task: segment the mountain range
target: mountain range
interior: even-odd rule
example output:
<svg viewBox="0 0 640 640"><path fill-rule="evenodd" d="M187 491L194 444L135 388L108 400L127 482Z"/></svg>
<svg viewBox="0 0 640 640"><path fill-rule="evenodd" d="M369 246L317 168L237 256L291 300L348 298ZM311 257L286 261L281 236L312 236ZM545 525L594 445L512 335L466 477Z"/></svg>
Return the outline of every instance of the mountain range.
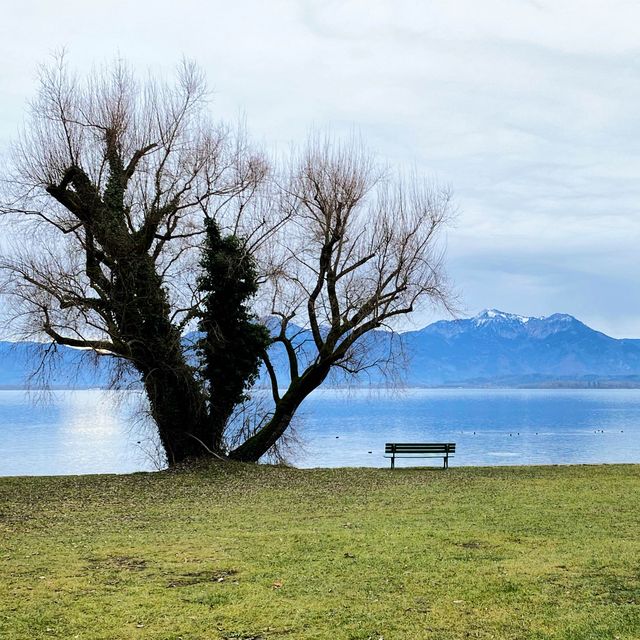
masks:
<svg viewBox="0 0 640 640"><path fill-rule="evenodd" d="M557 313L547 317L526 317L492 309L484 311L472 318L436 322L420 330L402 334L405 349L411 359L407 373L407 384L414 386L623 386L640 386L640 339L615 339L591 328L570 315Z"/></svg>
<svg viewBox="0 0 640 640"><path fill-rule="evenodd" d="M369 348L388 352L391 339L399 341L407 361L402 378L407 386L436 387L640 387L640 340L613 338L591 328L570 315L557 313L547 317L526 317L492 309L484 311L472 318L438 321L419 330L406 332L394 337L387 332L378 331L369 336ZM41 361L44 350L52 346L39 343L15 342L0 342L0 388L21 388L29 383L36 388L46 376L50 387L102 387L107 385L110 375L109 362L104 360L97 366L87 366L88 353L65 347L56 347L55 362L47 376L31 375ZM358 377L357 385L384 385L384 377L376 369ZM282 381L286 382L286 367L282 353L274 349L273 360ZM304 341L310 339L306 331L300 330L297 339ZM340 384L337 377L330 383Z"/></svg>

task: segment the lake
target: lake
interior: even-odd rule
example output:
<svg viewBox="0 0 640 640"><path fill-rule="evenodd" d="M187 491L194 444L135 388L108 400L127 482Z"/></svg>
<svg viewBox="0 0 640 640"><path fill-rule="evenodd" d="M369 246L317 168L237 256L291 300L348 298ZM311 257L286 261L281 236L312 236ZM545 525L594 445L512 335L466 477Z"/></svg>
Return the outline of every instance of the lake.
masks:
<svg viewBox="0 0 640 640"><path fill-rule="evenodd" d="M365 390L347 391L328 389L318 391L303 406L297 429L303 450L290 459L297 467L388 466L383 454L385 441L456 441L458 453L450 465L508 465L602 463L640 463L640 390L560 390L412 389L393 393ZM145 418L142 397L138 392L54 391L43 397L20 391L0 390L0 475L44 475L124 472L159 469L162 465L153 431ZM397 466L417 464L403 459Z"/></svg>

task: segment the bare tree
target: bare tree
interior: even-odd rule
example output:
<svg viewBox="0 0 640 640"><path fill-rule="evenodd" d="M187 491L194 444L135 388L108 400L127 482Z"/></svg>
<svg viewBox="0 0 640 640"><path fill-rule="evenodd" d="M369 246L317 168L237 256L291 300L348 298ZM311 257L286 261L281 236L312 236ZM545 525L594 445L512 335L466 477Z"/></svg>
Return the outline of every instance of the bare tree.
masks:
<svg viewBox="0 0 640 640"><path fill-rule="evenodd" d="M274 347L263 357L271 384L273 408L268 420L263 419L256 431L229 454L235 459L256 461L274 446L288 429L291 419L305 398L326 380L332 370L340 369L348 375L357 375L372 367L387 369L394 349L385 352L372 346L371 338L377 329L395 330L399 316L406 316L425 304L450 306L451 292L445 273L439 237L450 216L450 193L414 179L407 181L390 179L377 170L369 155L357 144L337 144L328 139L314 138L279 181L272 203L286 222L262 252L264 281L262 288L262 300L272 324L273 341L287 354L289 386L282 392L277 369L272 362Z"/></svg>
<svg viewBox="0 0 640 640"><path fill-rule="evenodd" d="M271 221L244 216L247 203L256 195L269 170L264 157L250 151L243 133L212 122L207 114L207 91L203 76L194 65L183 62L174 85L150 79L140 84L122 62L95 72L85 82L71 75L61 57L54 65L41 68L39 93L32 105L28 124L14 148L12 173L5 182L2 210L12 218L12 231L22 237L1 259L4 292L12 296L16 316L24 333L48 338L58 344L89 349L129 363L141 376L169 463L201 455L221 439L208 422L208 397L183 348L182 336L198 312L197 269L204 218L211 218L227 232L243 236L247 252L254 250L269 234Z"/></svg>
<svg viewBox="0 0 640 640"><path fill-rule="evenodd" d="M437 239L449 216L449 193L412 181L391 180L381 173L361 147L314 139L286 170L273 173L264 157L250 150L244 135L212 122L207 115L207 93L203 77L193 65L182 64L175 86L151 79L139 84L122 62L94 74L84 83L69 73L63 61L42 69L40 89L25 130L15 147L12 166L0 207L22 238L0 258L3 292L14 300L15 320L25 334L114 358L140 374L169 464L209 454L254 462L290 438L291 419L305 398L336 369L355 376L370 367L388 368L390 353L371 348L376 329L395 329L394 321L425 304L448 304L449 292ZM208 379L189 356L184 336L206 307L201 258L206 229L235 238L227 248L240 262L222 269L228 276L224 288L209 287L211 326L228 337L244 329L218 326L214 307L235 273L255 272L260 286L254 310L245 307L254 289L248 286L239 308L248 323L259 311L270 331L272 344L262 355L271 385L271 409L254 402L252 412L233 419L236 412L228 397L215 399L226 388L219 350L211 348ZM278 348L286 353L289 386L283 390L272 357ZM233 345L225 345L224 361L233 364ZM245 362L249 380L254 368Z"/></svg>

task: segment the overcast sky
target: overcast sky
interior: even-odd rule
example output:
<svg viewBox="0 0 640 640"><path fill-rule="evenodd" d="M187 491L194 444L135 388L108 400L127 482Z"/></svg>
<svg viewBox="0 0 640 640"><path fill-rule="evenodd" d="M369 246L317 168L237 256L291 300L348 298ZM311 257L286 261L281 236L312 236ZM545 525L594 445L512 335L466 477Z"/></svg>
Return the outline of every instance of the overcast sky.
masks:
<svg viewBox="0 0 640 640"><path fill-rule="evenodd" d="M72 65L82 70L120 55L143 72L150 68L169 74L182 55L197 60L205 70L215 92L214 111L225 119L245 114L250 131L261 143L281 149L301 141L310 128L329 127L338 134L356 128L383 161L413 166L453 188L459 215L448 237L449 270L461 295L463 310L470 314L492 307L530 316L569 312L593 327L618 337L640 337L640 5L634 1L441 0L436 1L390 0L149 1L22 0L4 8L0 29L0 150L4 152L24 116L26 103L35 93L36 66L64 45Z"/></svg>

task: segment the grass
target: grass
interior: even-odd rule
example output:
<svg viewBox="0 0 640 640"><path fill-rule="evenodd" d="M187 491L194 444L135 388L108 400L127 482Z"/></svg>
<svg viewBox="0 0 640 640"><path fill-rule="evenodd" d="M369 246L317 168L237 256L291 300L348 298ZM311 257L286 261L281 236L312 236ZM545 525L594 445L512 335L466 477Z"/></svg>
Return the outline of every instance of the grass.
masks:
<svg viewBox="0 0 640 640"><path fill-rule="evenodd" d="M639 465L505 468L403 469L392 472L381 469L299 470L275 467L213 465L183 472L105 476L0 479L0 639L33 640L49 638L122 640L287 639L427 639L492 638L498 639L637 640L640 636L640 471Z"/></svg>

